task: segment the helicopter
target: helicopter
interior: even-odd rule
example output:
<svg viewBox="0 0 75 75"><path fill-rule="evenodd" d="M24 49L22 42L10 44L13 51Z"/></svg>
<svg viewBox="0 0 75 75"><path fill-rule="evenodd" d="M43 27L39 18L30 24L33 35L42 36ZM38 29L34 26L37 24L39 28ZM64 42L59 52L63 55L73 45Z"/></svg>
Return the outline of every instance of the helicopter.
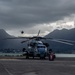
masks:
<svg viewBox="0 0 75 75"><path fill-rule="evenodd" d="M24 38L28 39L28 40L23 41L21 43L25 43L25 42L28 42L28 47L27 47L27 50L24 47L23 50L24 52L27 52L24 54L26 56L26 59L29 59L29 57L33 57L34 58L34 57L40 57L40 59L45 59L46 56L49 56L49 53L52 53L50 54L49 60L54 60L55 59L55 54L51 51L51 48L49 52L47 47L50 45L48 43L44 43L41 41L41 39L44 39L44 40L48 38L43 38L43 37L41 37L39 35L40 34L40 30L39 30L38 35L33 37L24 37ZM24 31L21 31L21 34L23 34L24 33ZM22 37L23 38L23 37ZM51 52L50 52L51 51Z"/></svg>
<svg viewBox="0 0 75 75"><path fill-rule="evenodd" d="M23 55L26 56L26 59L29 59L29 57L33 57L34 60L34 57L40 57L40 59L45 59L47 56L51 62L52 61L56 58L55 53L51 50L53 49L48 49L49 45L48 43L45 43L41 40L48 40L52 41L66 44L71 45L75 45L71 43L74 42L75 42L75 41L68 40L60 39L48 38L39 36L40 32L40 29L37 35L38 36L28 37L22 37L10 38L7 39L23 39L25 40L21 41L22 45L23 43L27 43L27 49L25 48L23 48ZM24 34L24 31L21 31L21 34Z"/></svg>

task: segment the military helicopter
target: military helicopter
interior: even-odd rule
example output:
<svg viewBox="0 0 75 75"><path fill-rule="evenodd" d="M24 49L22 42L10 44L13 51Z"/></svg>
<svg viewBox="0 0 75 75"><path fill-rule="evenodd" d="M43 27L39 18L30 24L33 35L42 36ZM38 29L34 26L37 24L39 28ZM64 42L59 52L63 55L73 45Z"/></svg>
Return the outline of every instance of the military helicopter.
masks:
<svg viewBox="0 0 75 75"><path fill-rule="evenodd" d="M44 38L39 36L40 32L40 31L39 29L38 35L33 37L24 37L24 38L28 39L27 40L20 42L23 43L28 42L28 47L26 51L24 47L23 50L23 51L27 53L23 54L26 55L26 59L29 59L29 57L34 57L32 58L36 57L40 57L40 59L45 59L45 57L49 55L49 52L47 48L49 45L48 43L44 43L40 40L43 39L44 40L48 39L48 38ZM54 60L55 56L55 54L53 54L53 53L50 48L51 54L51 58L48 59L53 60ZM25 31L21 31L21 34L25 33L23 32ZM49 39L50 39L51 38L49 38ZM22 37L22 38L23 38L23 37Z"/></svg>

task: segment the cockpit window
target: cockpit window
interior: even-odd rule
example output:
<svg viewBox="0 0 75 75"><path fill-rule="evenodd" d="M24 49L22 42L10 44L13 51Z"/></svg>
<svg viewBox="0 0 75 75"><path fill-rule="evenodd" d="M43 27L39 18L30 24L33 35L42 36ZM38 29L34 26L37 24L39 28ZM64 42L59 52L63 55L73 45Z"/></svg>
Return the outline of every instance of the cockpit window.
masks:
<svg viewBox="0 0 75 75"><path fill-rule="evenodd" d="M45 48L45 46L37 46L37 48Z"/></svg>

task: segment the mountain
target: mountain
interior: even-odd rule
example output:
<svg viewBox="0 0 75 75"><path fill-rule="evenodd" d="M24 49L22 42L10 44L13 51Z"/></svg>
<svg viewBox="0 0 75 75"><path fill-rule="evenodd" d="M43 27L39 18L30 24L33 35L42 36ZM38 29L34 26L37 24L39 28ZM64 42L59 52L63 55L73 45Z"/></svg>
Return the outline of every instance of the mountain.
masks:
<svg viewBox="0 0 75 75"><path fill-rule="evenodd" d="M75 34L74 36L75 32L75 28L69 30L65 29L59 30L55 30L44 37L51 37L57 39L61 39L74 40L75 42Z"/></svg>
<svg viewBox="0 0 75 75"><path fill-rule="evenodd" d="M12 37L12 35L11 37L8 33L7 34L5 30L1 29L0 30L0 39Z"/></svg>
<svg viewBox="0 0 75 75"><path fill-rule="evenodd" d="M8 34L5 30L1 29L0 30L0 52L7 52L7 50L15 50L15 49L18 50L22 50L23 47L25 47L25 44L21 44L21 41L24 39L6 39L9 38L14 38L14 37ZM8 51L8 52L9 52L10 51Z"/></svg>
<svg viewBox="0 0 75 75"><path fill-rule="evenodd" d="M69 30L65 29L59 30L55 30L44 37L50 38L59 39L70 40L75 41L75 28ZM75 52L75 46L73 46L65 44L60 43L47 40L46 42L48 42L50 46L49 48L52 48L55 52L64 53L70 53ZM75 43L74 42L74 44L75 44Z"/></svg>

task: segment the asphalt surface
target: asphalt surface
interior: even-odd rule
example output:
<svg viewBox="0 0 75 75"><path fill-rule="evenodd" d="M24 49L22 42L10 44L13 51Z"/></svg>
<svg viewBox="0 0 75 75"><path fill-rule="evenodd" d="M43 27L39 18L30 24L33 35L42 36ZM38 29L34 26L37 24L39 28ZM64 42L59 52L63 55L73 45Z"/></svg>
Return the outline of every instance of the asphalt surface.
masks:
<svg viewBox="0 0 75 75"><path fill-rule="evenodd" d="M54 61L44 60L40 60L34 59L36 60L31 59L27 60L28 59L0 59L0 75L75 75L75 59L69 58L71 59L66 60L67 58L66 59L62 58L64 59L60 58L62 59L57 59Z"/></svg>

